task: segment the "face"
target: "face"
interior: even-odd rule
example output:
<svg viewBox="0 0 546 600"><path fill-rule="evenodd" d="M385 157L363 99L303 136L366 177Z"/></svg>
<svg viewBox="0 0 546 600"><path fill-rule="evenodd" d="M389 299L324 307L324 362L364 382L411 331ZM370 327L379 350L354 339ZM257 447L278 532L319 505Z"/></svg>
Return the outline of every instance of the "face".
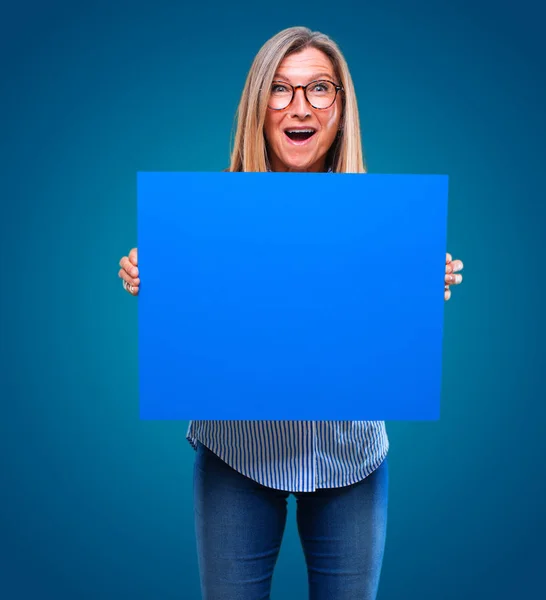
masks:
<svg viewBox="0 0 546 600"><path fill-rule="evenodd" d="M306 100L303 89L299 88L295 93L291 104L283 110L273 110L268 107L264 127L264 131L268 146L269 159L273 171L303 171L318 172L324 170L326 156L336 137L340 122L342 110L342 102L339 92L333 105L325 109L315 109ZM340 85L332 64L326 54L315 48L308 48L284 58L275 75L274 80L288 83L293 86L304 85L316 80L328 80ZM314 132L309 138L305 131Z"/></svg>

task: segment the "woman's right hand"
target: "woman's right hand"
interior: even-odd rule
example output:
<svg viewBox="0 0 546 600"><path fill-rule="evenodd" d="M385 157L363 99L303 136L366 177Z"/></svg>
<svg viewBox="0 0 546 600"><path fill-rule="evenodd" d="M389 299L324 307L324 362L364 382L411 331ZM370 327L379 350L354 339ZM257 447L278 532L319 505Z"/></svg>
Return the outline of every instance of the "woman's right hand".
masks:
<svg viewBox="0 0 546 600"><path fill-rule="evenodd" d="M122 280L123 286L126 291L135 296L138 294L140 282L137 255L137 248L133 248L129 253L129 255L122 257L119 263L120 267L118 275Z"/></svg>

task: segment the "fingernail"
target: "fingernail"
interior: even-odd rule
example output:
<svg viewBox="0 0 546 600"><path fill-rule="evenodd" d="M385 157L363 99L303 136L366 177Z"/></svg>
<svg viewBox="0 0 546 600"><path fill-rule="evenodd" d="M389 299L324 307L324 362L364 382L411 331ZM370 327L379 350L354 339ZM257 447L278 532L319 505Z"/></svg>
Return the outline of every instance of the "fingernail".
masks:
<svg viewBox="0 0 546 600"><path fill-rule="evenodd" d="M456 275L455 276L455 283L458 284L462 282L462 275L458 274Z"/></svg>

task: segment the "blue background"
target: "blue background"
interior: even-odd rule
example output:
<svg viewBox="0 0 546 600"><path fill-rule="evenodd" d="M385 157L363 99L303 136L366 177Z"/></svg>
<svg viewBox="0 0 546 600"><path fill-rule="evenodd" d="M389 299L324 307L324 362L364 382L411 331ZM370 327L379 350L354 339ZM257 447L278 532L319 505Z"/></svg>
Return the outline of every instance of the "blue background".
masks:
<svg viewBox="0 0 546 600"><path fill-rule="evenodd" d="M441 390L448 177L440 175L405 175L294 173L138 173L138 262L145 279L138 296L139 396L141 418L152 419L238 420L438 420ZM398 270L401 256L412 265L412 290L401 300L398 293L399 281L391 275ZM175 270L170 257L179 252L180 257Z"/></svg>
<svg viewBox="0 0 546 600"><path fill-rule="evenodd" d="M13 3L3 8L0 32L2 126L0 164L2 169L0 359L2 370L0 437L1 597L8 599L198 599L198 583L191 510L192 450L184 439L187 423L139 421L137 392L137 302L123 291L117 276L119 258L136 243L136 171L219 170L227 167L232 119L248 67L261 44L283 27L302 24L325 31L340 43L356 81L369 169L375 173L447 173L450 177L449 251L465 261L465 279L446 307L441 422L389 422L391 477L389 527L379 600L435 600L540 597L543 593L546 526L544 348L544 236L545 228L546 50L541 3L522 0L516 4L489 1L337 2L317 0L292 6L277 3L187 4L180 2ZM307 579L292 511L274 582L273 599L304 599ZM400 260L400 297L412 288L412 266Z"/></svg>

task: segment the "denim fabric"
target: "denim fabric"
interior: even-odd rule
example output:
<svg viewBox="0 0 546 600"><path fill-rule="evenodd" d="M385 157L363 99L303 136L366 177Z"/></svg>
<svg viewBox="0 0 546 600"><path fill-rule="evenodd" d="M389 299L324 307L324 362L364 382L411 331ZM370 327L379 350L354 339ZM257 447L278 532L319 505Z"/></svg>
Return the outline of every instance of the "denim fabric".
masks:
<svg viewBox="0 0 546 600"><path fill-rule="evenodd" d="M194 472L195 521L202 594L203 600L269 600L273 572L280 548L286 521L288 492L266 487L237 472L200 443L197 450ZM293 492L297 502L297 524L308 570L309 600L372 600L376 598L385 544L387 515L388 467L386 458L380 466L364 479L347 487L319 489L313 492ZM303 600L287 597L283 600Z"/></svg>

